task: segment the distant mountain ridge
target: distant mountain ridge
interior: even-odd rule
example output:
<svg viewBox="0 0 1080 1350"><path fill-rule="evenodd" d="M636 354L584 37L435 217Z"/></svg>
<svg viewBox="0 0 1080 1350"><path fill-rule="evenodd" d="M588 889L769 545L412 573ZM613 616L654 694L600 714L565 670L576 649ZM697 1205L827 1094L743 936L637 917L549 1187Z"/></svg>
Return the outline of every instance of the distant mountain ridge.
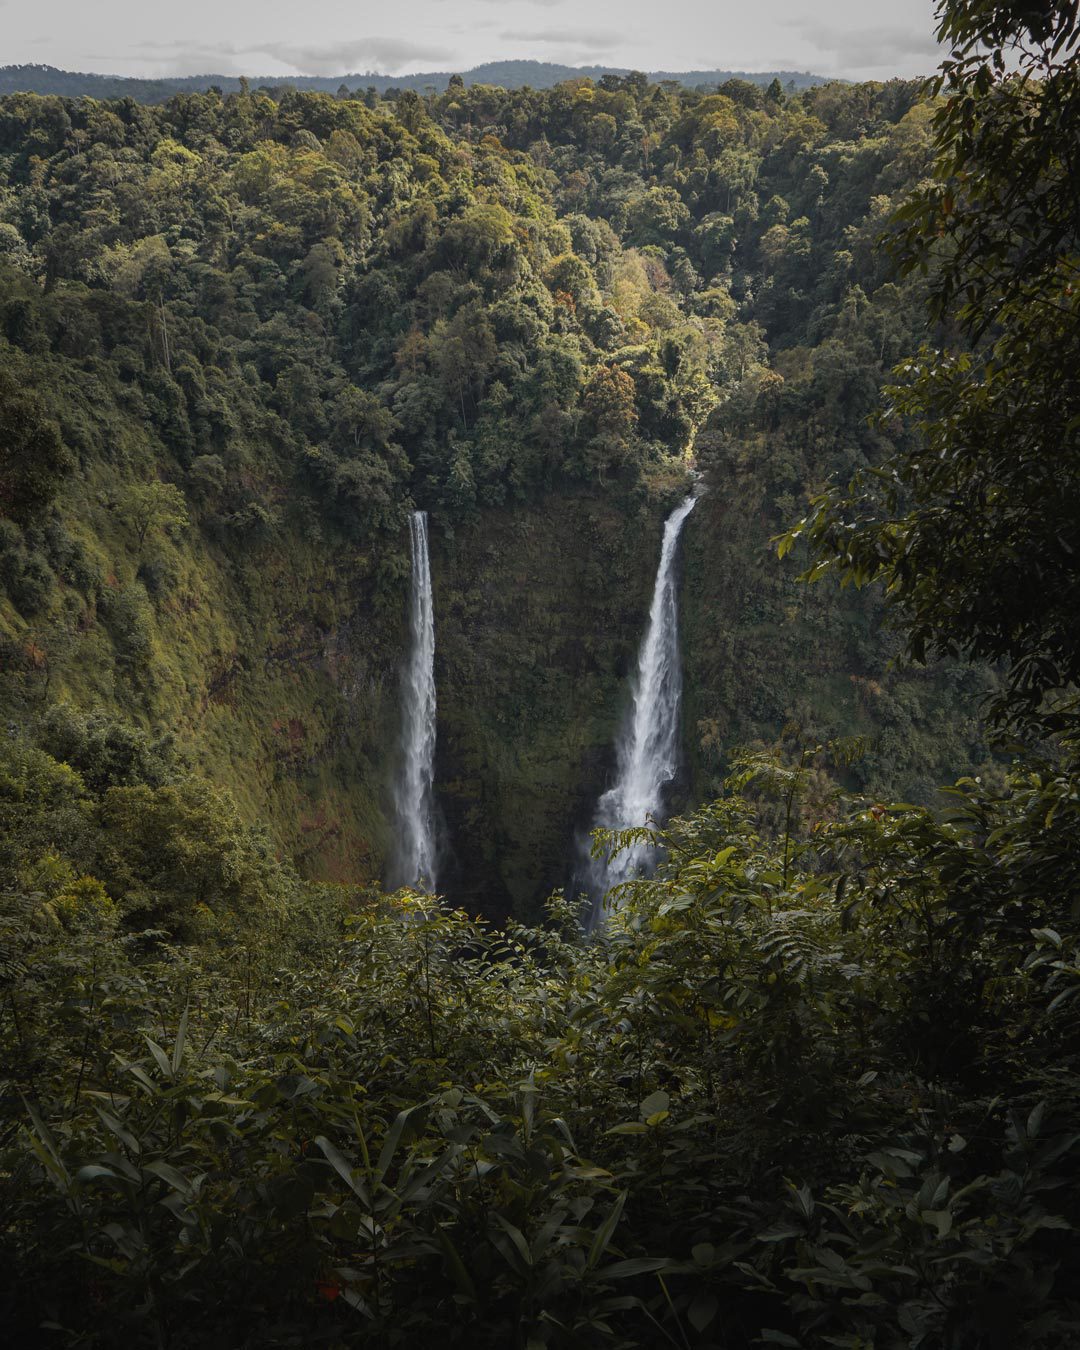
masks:
<svg viewBox="0 0 1080 1350"><path fill-rule="evenodd" d="M71 97L88 96L100 99L130 97L145 103L160 103L179 93L203 92L215 86L225 93L240 91L241 76L213 74L180 77L146 78L71 72L40 64L0 66L0 94L30 92ZM576 67L531 60L509 60L484 63L460 74L467 85L489 84L511 89L526 87L545 90L568 80L586 78L598 80L604 75L625 76L633 72L628 68L597 66ZM394 76L369 73L349 73L332 76L247 76L249 86L337 92L344 83L351 91L373 88L384 94L389 88L445 91L453 71L411 73ZM798 89L818 86L831 82L824 77L807 72L787 71L749 72L714 69L682 72L646 72L650 82L671 81L690 88L717 85L737 78L765 86L777 78L783 86Z"/></svg>

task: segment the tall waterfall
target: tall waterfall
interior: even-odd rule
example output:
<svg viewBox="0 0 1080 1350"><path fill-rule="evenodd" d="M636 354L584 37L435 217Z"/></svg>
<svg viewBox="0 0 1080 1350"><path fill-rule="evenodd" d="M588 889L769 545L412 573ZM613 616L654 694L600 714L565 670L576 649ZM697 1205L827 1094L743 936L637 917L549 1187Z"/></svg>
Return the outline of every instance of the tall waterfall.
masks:
<svg viewBox="0 0 1080 1350"><path fill-rule="evenodd" d="M593 828L622 829L644 825L647 817L657 818L663 807L663 790L674 777L677 768L679 717L682 683L678 636L678 605L675 560L682 527L697 501L688 495L665 521L661 553L647 626L631 688L632 703L617 742L617 780L598 800ZM644 843L618 853L610 862L588 858L579 871L575 886L588 892L593 900L588 925L591 930L599 920L604 896L611 887L651 869L653 850Z"/></svg>
<svg viewBox="0 0 1080 1350"><path fill-rule="evenodd" d="M410 651L403 677L402 765L396 796L398 827L396 882L401 886L419 886L432 892L436 884L436 851L433 785L436 732L436 696L434 670L435 637L426 512L414 511L410 517L412 573L410 595Z"/></svg>

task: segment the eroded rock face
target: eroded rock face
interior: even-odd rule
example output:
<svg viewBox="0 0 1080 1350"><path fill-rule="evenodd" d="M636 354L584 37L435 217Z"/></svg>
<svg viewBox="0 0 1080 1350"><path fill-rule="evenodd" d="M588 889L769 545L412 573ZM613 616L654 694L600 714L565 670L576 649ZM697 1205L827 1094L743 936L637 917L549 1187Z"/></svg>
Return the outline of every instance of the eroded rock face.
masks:
<svg viewBox="0 0 1080 1350"><path fill-rule="evenodd" d="M642 635L667 498L632 501L585 491L550 497L543 505L492 510L449 543L433 541L437 628L436 674L440 694L436 790L452 852L445 874L445 890L466 907L488 913L535 914L550 890L568 881L575 830L583 827L613 762L613 743L628 670Z"/></svg>

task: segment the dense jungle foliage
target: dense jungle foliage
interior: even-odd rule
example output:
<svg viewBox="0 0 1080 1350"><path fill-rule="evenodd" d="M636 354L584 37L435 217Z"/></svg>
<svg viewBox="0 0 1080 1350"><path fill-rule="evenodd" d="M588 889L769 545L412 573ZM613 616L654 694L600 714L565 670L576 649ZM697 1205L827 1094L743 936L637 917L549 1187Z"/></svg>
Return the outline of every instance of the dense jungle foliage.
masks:
<svg viewBox="0 0 1080 1350"><path fill-rule="evenodd" d="M4 713L0 783L0 1311L16 1344L87 1346L633 1346L1068 1350L1079 1338L1080 636L1075 628L1080 477L1077 5L943 0L938 19L953 52L929 94L907 85L681 92L632 77L538 93L455 86L432 100L195 95L157 108L22 96L0 100L4 270L0 388ZM377 889L379 742L393 737L405 511L417 502L438 522L451 652L445 803L489 831L482 782L532 737L548 766L561 737L585 761L610 732L666 505L685 489L691 449L705 484L686 555L689 794L714 798L659 831L667 853L654 878L627 883L604 931L584 942L576 903L556 894L538 926L483 922L430 897ZM281 830L320 773L333 800L336 755L360 759L368 837L328 881ZM891 802L890 782L924 780L942 763L963 774L933 805ZM535 571L566 552L577 592L548 603L563 573ZM802 554L806 582L763 547L787 523L778 552ZM987 766L978 717L983 696L999 757ZM503 658L500 626L537 657ZM554 772L533 799L574 793ZM887 671L892 653L937 667ZM857 595L825 598L830 573Z"/></svg>
<svg viewBox="0 0 1080 1350"><path fill-rule="evenodd" d="M0 484L0 711L23 728L19 743L79 768L49 727L106 718L120 738L173 732L185 755L157 780L82 778L101 809L106 792L204 776L307 877L345 881L379 877L387 853L407 562L404 514L415 502L433 514L442 705L438 791L454 850L454 893L471 908L537 918L602 782L647 601L663 512L685 483L684 454L693 448L709 489L687 536L688 804L718 791L734 746L772 740L793 716L821 737L862 733L872 748L848 774L849 785L921 802L955 769L989 767L977 706L992 677L954 665L899 671L876 597L810 596L774 564L769 540L828 479L877 462L908 433L866 423L887 372L924 332L920 282L895 279L873 245L884 220L928 166L930 105L912 84L826 87L796 95L735 80L705 95L631 76L530 91L453 83L439 98L204 93L156 107L17 94L0 100L0 413L6 457Z"/></svg>

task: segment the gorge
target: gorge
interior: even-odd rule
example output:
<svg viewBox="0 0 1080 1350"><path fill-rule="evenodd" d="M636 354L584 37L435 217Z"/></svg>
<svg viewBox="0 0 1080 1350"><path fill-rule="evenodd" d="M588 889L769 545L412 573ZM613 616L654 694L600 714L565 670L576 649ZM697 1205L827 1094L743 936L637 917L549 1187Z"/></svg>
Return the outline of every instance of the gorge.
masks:
<svg viewBox="0 0 1080 1350"><path fill-rule="evenodd" d="M825 735L856 729L873 747L852 777L923 800L948 762L983 762L978 718L956 715L956 689L981 675L895 669L873 597L799 588L793 567L776 568L769 542L814 485L882 452L864 414L914 323L912 301L890 290L864 240L925 136L914 88L784 95L735 83L707 98L627 82L584 93L467 90L431 106L302 95L194 95L154 109L10 96L0 139L12 203L47 197L58 224L2 224L4 366L60 437L56 456L27 452L46 507L6 521L0 546L3 714L24 727L94 716L146 736L171 728L191 771L231 796L241 819L266 829L278 855L314 883L414 880L430 866L444 893L486 915L537 917L618 766L615 747L667 517L688 490L682 453L691 441L706 485L688 548L683 606L685 806L716 792L733 747L772 739L793 718ZM416 654L412 512L429 511L439 735L433 750L419 710L406 754L399 694L406 651ZM635 161L629 197L605 196L599 185L635 147L633 112L664 144L661 160ZM428 814L423 763L431 753L431 800L447 829L436 867L412 826ZM682 163L686 142L713 165L700 181ZM829 270L851 230L851 280ZM105 192L120 223L106 227L89 203ZM716 149L716 117L745 150ZM841 153L857 104L868 127ZM48 186L32 187L37 161L50 163ZM233 203L225 237L219 231L218 200ZM63 244L79 221L81 254ZM610 116L623 140L601 142ZM55 279L39 285L37 254ZM541 169L547 143L559 167Z"/></svg>

